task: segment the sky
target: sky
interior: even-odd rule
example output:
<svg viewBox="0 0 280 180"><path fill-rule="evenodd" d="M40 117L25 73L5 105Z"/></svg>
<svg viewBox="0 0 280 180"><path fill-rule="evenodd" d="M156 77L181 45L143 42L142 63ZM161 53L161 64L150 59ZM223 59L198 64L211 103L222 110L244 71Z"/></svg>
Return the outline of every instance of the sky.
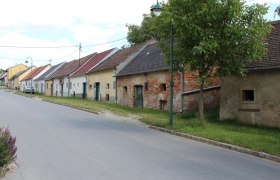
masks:
<svg viewBox="0 0 280 180"><path fill-rule="evenodd" d="M126 24L135 24L140 25L143 15L149 13L151 5L157 2L154 0L91 0L81 0L77 1L65 0L47 0L43 1L37 0L9 0L1 3L0 12L0 69L6 69L17 64L24 64L28 57L29 63L25 65L30 66L30 58L35 66L42 66L50 63L53 65L66 61L70 61L79 58L79 44L81 43L81 47L80 57L96 52L101 52L109 49L128 45L126 39L127 31ZM270 8L268 14L264 17L269 20L279 20L279 17L274 18L274 11L277 6L280 5L279 0L248 0L252 3L267 3Z"/></svg>

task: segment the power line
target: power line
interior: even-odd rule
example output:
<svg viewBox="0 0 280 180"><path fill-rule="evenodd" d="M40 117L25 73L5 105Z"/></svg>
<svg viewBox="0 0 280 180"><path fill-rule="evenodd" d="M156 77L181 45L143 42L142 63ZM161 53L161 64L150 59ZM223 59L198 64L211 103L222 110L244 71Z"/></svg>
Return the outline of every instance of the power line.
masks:
<svg viewBox="0 0 280 180"><path fill-rule="evenodd" d="M7 48L17 48L32 49L48 49L63 48L72 48L77 47L77 45L73 46L19 46L9 45L11 46L5 45L0 45L0 47Z"/></svg>
<svg viewBox="0 0 280 180"><path fill-rule="evenodd" d="M79 47L80 49L80 43L79 45L75 45L69 46L71 45L65 46L24 46L8 45L0 45L0 48L13 48L30 49L49 49L66 48L75 48ZM92 47L108 44L120 41L126 39L126 37L123 38L115 40L102 43L96 44L82 46L85 47Z"/></svg>
<svg viewBox="0 0 280 180"><path fill-rule="evenodd" d="M95 44L91 45L85 45L82 47L91 47L103 45L116 42L126 39L126 38L127 37L123 38L111 41L104 43Z"/></svg>

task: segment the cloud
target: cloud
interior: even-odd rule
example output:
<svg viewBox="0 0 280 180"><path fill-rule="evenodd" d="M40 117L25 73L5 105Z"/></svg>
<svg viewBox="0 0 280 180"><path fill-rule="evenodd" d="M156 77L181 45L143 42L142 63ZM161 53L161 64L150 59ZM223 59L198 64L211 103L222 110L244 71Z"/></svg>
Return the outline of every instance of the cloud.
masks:
<svg viewBox="0 0 280 180"><path fill-rule="evenodd" d="M156 0L105 0L99 1L81 0L77 1L55 0L42 1L34 0L10 0L1 2L0 11L0 45L37 46L77 45L82 42L82 56L95 52L100 52L113 47L119 47L128 43L124 40L113 43L89 47L84 47L87 45L94 45L126 37L127 31L126 24L140 24L144 13L149 13L150 6L156 2ZM5 48L0 48L0 68L6 68L17 63L21 63L27 57L31 56L38 65L42 65L48 63L47 61L35 61L36 59L41 60L53 59L53 65L62 61L69 61L79 56L78 48L42 49L27 49ZM272 0L268 1L256 0L253 2L265 3L263 2L278 3L279 0Z"/></svg>

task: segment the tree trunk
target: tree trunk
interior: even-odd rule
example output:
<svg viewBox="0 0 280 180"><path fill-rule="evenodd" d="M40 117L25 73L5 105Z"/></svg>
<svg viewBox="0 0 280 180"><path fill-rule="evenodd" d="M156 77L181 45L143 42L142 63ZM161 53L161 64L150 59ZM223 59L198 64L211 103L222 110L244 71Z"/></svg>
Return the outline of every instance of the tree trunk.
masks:
<svg viewBox="0 0 280 180"><path fill-rule="evenodd" d="M201 82L200 86L199 101L199 119L202 125L204 125L205 121L204 120L204 101L203 92L204 82Z"/></svg>

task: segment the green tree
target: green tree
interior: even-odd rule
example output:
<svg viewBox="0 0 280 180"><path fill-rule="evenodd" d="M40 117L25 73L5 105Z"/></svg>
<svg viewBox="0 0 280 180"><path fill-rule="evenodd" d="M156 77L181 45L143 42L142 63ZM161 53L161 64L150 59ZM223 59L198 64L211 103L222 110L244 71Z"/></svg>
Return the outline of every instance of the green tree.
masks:
<svg viewBox="0 0 280 180"><path fill-rule="evenodd" d="M205 1L187 0L170 0L167 4L163 6L163 11L159 20L160 29L167 29L173 22L174 30L175 48L174 59L179 61L186 65L189 70L198 72L199 76L200 88L199 113L201 122L204 123L203 112L203 86L212 76L221 77L231 74L239 74L243 75L245 71L245 64L256 60L260 60L265 55L266 49L264 39L270 31L270 24L263 18L268 9L265 5L256 4L251 6L247 5L239 0L209 0ZM161 31L160 36L164 40L168 39L169 35L169 31ZM161 46L168 58L168 47L165 42L161 41Z"/></svg>
<svg viewBox="0 0 280 180"><path fill-rule="evenodd" d="M144 14L143 16L143 20L140 26L131 24L127 24L126 26L128 29L127 39L128 41L131 45L140 44L145 42L151 39L157 39L158 37L157 28L157 18L154 17L149 14Z"/></svg>
<svg viewBox="0 0 280 180"><path fill-rule="evenodd" d="M191 71L198 72L199 76L200 88L199 113L201 122L204 123L203 110L203 87L208 80L213 77L221 77L232 74L239 74L244 75L245 71L245 64L249 63L253 61L262 59L266 52L266 48L264 40L270 31L271 27L270 23L263 18L268 9L266 5L255 4L250 6L239 0L204 0L200 1L194 0L169 0L166 4L162 4L163 9L161 15L154 19L152 27L152 34L157 34L156 39L158 39L167 61L169 56L169 48L170 28L172 22L174 29L174 58L175 64L183 64ZM143 31L144 26L139 26L140 31Z"/></svg>
<svg viewBox="0 0 280 180"><path fill-rule="evenodd" d="M277 15L280 16L280 5L275 9L275 13L274 18L276 14Z"/></svg>

